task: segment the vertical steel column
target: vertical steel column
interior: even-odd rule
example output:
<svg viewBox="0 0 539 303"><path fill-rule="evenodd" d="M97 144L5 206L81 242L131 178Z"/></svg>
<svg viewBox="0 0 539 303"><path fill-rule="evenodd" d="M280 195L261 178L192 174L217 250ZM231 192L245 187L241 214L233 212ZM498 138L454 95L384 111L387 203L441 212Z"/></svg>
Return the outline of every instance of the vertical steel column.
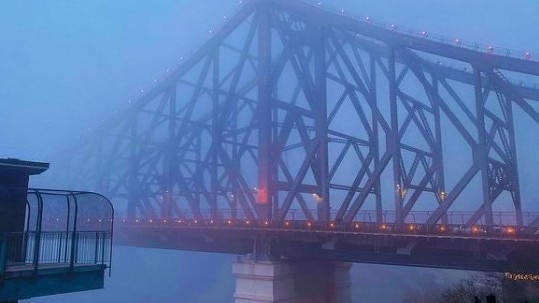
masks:
<svg viewBox="0 0 539 303"><path fill-rule="evenodd" d="M316 160L318 168L318 175L320 202L317 206L318 210L318 220L323 222L330 221L330 201L328 148L327 93L327 75L326 52L327 28L316 28L313 34L314 62L314 101L316 137L319 142L318 147Z"/></svg>
<svg viewBox="0 0 539 303"><path fill-rule="evenodd" d="M272 139L271 135L272 121L271 101L272 97L271 60L271 21L270 2L263 1L258 4L256 15L258 22L258 60L259 64L258 69L258 105L256 114L258 119L258 170L257 203L261 210L260 215L266 219L272 220L272 214L273 190L275 190L273 183L274 179L272 173L274 169L272 167L276 162L272 150Z"/></svg>
<svg viewBox="0 0 539 303"><path fill-rule="evenodd" d="M174 203L173 190L175 179L175 171L177 164L175 150L176 144L175 140L176 130L176 89L173 85L170 89L171 91L169 98L168 129L168 135L163 164L163 179L161 182L163 200L161 218L167 220L171 219L172 211L172 204Z"/></svg>
<svg viewBox="0 0 539 303"><path fill-rule="evenodd" d="M379 130L377 118L375 111L371 109L372 132L372 136L373 137L369 138L370 145L369 147L374 157L373 163L375 168L380 165L379 134ZM370 61L370 96L368 97L372 98L372 104L375 105L378 103L377 93L376 68L376 58L371 54L369 55ZM380 177L378 176L376 181L374 185L375 196L376 202L376 221L379 225L383 223L383 215L381 185Z"/></svg>
<svg viewBox="0 0 539 303"><path fill-rule="evenodd" d="M435 135L434 142L435 146L433 152L433 165L435 169L436 183L436 193L439 204L443 203L445 199L447 194L445 191L445 182L443 160L442 132L441 130L440 99L432 96L431 101L435 126ZM432 84L433 92L433 96L439 96L439 91L438 87L439 81L436 77L433 80L433 86ZM447 215L444 215L441 219L442 224L447 224Z"/></svg>
<svg viewBox="0 0 539 303"><path fill-rule="evenodd" d="M396 213L395 222L397 226L404 224L403 211L403 199L405 191L405 184L401 184L400 148L399 124L398 119L397 95L398 87L396 79L396 72L395 51L395 47L390 47L388 59L388 72L390 108L391 129L391 133L389 137L387 148L392 156L393 170L393 181L395 188L395 211Z"/></svg>
<svg viewBox="0 0 539 303"><path fill-rule="evenodd" d="M212 129L211 138L212 142L210 151L211 153L211 177L210 184L211 190L210 195L210 202L209 200L211 217L216 219L217 213L217 199L219 188L218 172L219 166L219 158L218 156L221 142L222 128L219 106L219 49L216 49L212 55L213 56L212 87Z"/></svg>
<svg viewBox="0 0 539 303"><path fill-rule="evenodd" d="M481 178L483 202L483 213L485 217L485 222L487 226L492 227L493 223L492 210L492 204L490 192L489 175L488 159L487 140L485 126L485 118L484 114L485 104L485 99L482 90L482 85L481 72L478 67L474 67L473 75L474 79L475 98L476 108L476 124L478 135L477 146L474 148L473 155L474 162L478 167L481 172Z"/></svg>
<svg viewBox="0 0 539 303"><path fill-rule="evenodd" d="M128 169L127 202L127 219L133 222L136 218L136 210L139 198L138 194L139 190L138 181L138 176L137 145L135 141L137 136L137 118L136 116L131 119L133 124L131 127L131 133L129 139L129 158Z"/></svg>
<svg viewBox="0 0 539 303"><path fill-rule="evenodd" d="M510 157L511 161L510 166L512 168L511 179L512 177L511 183L512 187L511 192L516 213L516 222L518 226L523 226L523 218L521 201L519 176L517 155L515 135L514 119L512 105L513 101L506 97L505 100L505 108L507 115L506 127L507 127L509 139Z"/></svg>

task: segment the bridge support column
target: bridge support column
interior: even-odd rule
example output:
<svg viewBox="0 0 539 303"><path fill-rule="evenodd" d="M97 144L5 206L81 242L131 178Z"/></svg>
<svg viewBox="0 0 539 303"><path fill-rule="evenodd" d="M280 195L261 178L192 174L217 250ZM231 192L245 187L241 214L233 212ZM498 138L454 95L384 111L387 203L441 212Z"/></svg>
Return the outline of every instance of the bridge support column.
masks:
<svg viewBox="0 0 539 303"><path fill-rule="evenodd" d="M233 272L236 277L235 303L299 303L303 302L318 303L351 303L351 285L349 271L352 263L325 261L260 261L240 260L233 265Z"/></svg>

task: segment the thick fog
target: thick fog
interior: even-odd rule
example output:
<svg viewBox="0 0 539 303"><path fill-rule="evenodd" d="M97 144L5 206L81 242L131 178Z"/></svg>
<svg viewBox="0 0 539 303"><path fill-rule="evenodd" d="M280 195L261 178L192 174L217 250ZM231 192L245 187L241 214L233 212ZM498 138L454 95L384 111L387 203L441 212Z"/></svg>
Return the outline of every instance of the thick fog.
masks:
<svg viewBox="0 0 539 303"><path fill-rule="evenodd" d="M211 36L211 32L219 28L241 5L237 0L164 0L160 1L102 0L39 0L30 1L2 0L0 5L0 157L49 162L56 152L80 140L116 111L125 107L143 91L150 87ZM539 42L537 30L537 15L539 4L536 0L509 1L425 0L334 0L322 2L322 6L355 15L368 16L373 20L445 36L449 39L459 38L471 43L511 49L521 53L530 52L532 59L539 59ZM38 302L232 302L233 281L229 266L234 256L121 247L114 251L112 278L106 280L105 290L29 300ZM453 272L406 270L378 266L356 266L354 282L369 282L369 272L393 274L403 280L392 283L391 287L414 288L402 281L413 275L448 284L461 274ZM539 141L528 140L524 145L522 170L539 171L539 163L535 156ZM388 284L355 288L354 294L370 298L399 299L399 292L392 298L384 291ZM532 181L521 180L524 191L531 191ZM538 134L538 129L524 130Z"/></svg>
<svg viewBox="0 0 539 303"><path fill-rule="evenodd" d="M181 57L186 57L203 42L210 38L210 31L217 29L241 4L233 0L177 1L169 0L151 4L129 1L40 1L24 2L9 0L0 2L0 119L1 135L0 156L45 161L49 160L55 152L81 137L118 109L128 106L128 100L136 98L140 91L152 86L153 81L165 75L167 70L178 65ZM335 0L322 1L323 5L339 11L344 8L347 13L370 17L375 20L431 33L441 34L451 39L456 36L473 43L530 52L539 58L539 42L536 31L536 13L539 3L531 0L510 3L503 1L465 1L421 0L405 1L389 0L375 1Z"/></svg>

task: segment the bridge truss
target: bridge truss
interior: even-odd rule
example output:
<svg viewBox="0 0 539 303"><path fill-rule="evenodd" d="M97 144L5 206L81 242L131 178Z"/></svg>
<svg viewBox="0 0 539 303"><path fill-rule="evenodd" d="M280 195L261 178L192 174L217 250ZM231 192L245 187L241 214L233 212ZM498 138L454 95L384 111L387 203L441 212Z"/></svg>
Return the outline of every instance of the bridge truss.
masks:
<svg viewBox="0 0 539 303"><path fill-rule="evenodd" d="M428 225L443 224L449 212L457 210L471 211L464 224L497 225L493 211L511 207L509 225L535 225L537 220L523 220L517 149L518 122L522 119L534 127L526 132L539 132L539 90L515 84L510 79L527 79L539 76L539 63L527 57L513 58L463 47L460 43L445 43L428 39L427 33L404 34L393 28L378 27L368 21L328 11L300 1L278 0L249 1L203 46L164 79L146 92L127 109L98 130L84 145L71 152L64 164L78 165L75 176L67 176L76 184L91 184L91 188L106 194L118 203L125 201L126 219L172 220L188 216L203 219L224 217L282 222L294 215L308 221L354 222L361 211L370 210L377 223L390 221L397 225L408 223L414 211L425 211L420 223Z"/></svg>

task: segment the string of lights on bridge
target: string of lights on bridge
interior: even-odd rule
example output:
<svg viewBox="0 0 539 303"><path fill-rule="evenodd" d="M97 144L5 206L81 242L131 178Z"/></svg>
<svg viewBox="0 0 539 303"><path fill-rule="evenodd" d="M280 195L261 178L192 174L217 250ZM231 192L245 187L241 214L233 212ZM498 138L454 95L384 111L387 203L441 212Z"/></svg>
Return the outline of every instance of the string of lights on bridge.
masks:
<svg viewBox="0 0 539 303"><path fill-rule="evenodd" d="M442 35L432 33L426 30L419 30L405 27L392 23L380 22L375 20L369 16L360 16L350 12L343 8L339 9L329 6L324 2L320 1L311 1L313 5L334 13L338 12L342 15L347 16L356 20L369 23L384 28L389 29L412 36L417 36L447 44L451 44L487 53L495 54L519 59L532 60L532 55L531 51L518 51L501 47L497 47L493 45L483 45L466 41L460 38L449 39Z"/></svg>
<svg viewBox="0 0 539 303"><path fill-rule="evenodd" d="M399 225L392 223L382 223L353 221L349 224L337 221L322 222L305 220L288 220L280 221L222 218L216 219L200 219L186 218L184 219L137 219L133 220L125 219L121 220L122 224L127 225L154 227L205 228L212 228L219 229L223 228L238 229L261 230L296 231L310 231L352 233L406 235L422 236L459 237L504 238L508 238L539 241L539 228L531 227L507 226L498 226L490 229L482 225L476 225L470 226L458 224L437 224L431 227L425 224L417 223L407 223L403 225Z"/></svg>
<svg viewBox="0 0 539 303"><path fill-rule="evenodd" d="M325 2L317 1L310 1L312 5L333 13L339 13L350 18L384 28L388 28L395 31L412 36L416 36L446 44L450 44L487 53L528 60L533 60L531 51L517 51L501 47L496 47L493 45L483 45L466 41L460 38L449 39L442 35L432 33L426 30L418 30L397 25L393 23L380 22L375 20L369 16L361 16L354 14L343 8L339 10L328 6ZM184 60L185 56L179 56L179 65L166 69L164 76L154 78L154 80L144 88L139 89L135 97L128 99L127 103L132 104L138 97L146 92L152 87L171 74L180 67ZM217 32L212 28L219 28L230 19L225 14L219 22L206 32L211 36ZM240 8L245 5L248 0L238 0L236 9L233 13L239 11ZM200 49L198 47L211 38L210 36L197 45L189 55L194 54L194 50ZM537 87L536 83L527 85L525 82L512 83L524 86ZM470 72L467 67L461 67L466 72ZM438 61L433 63L443 65L443 62ZM448 64L449 67L453 68L453 64Z"/></svg>

